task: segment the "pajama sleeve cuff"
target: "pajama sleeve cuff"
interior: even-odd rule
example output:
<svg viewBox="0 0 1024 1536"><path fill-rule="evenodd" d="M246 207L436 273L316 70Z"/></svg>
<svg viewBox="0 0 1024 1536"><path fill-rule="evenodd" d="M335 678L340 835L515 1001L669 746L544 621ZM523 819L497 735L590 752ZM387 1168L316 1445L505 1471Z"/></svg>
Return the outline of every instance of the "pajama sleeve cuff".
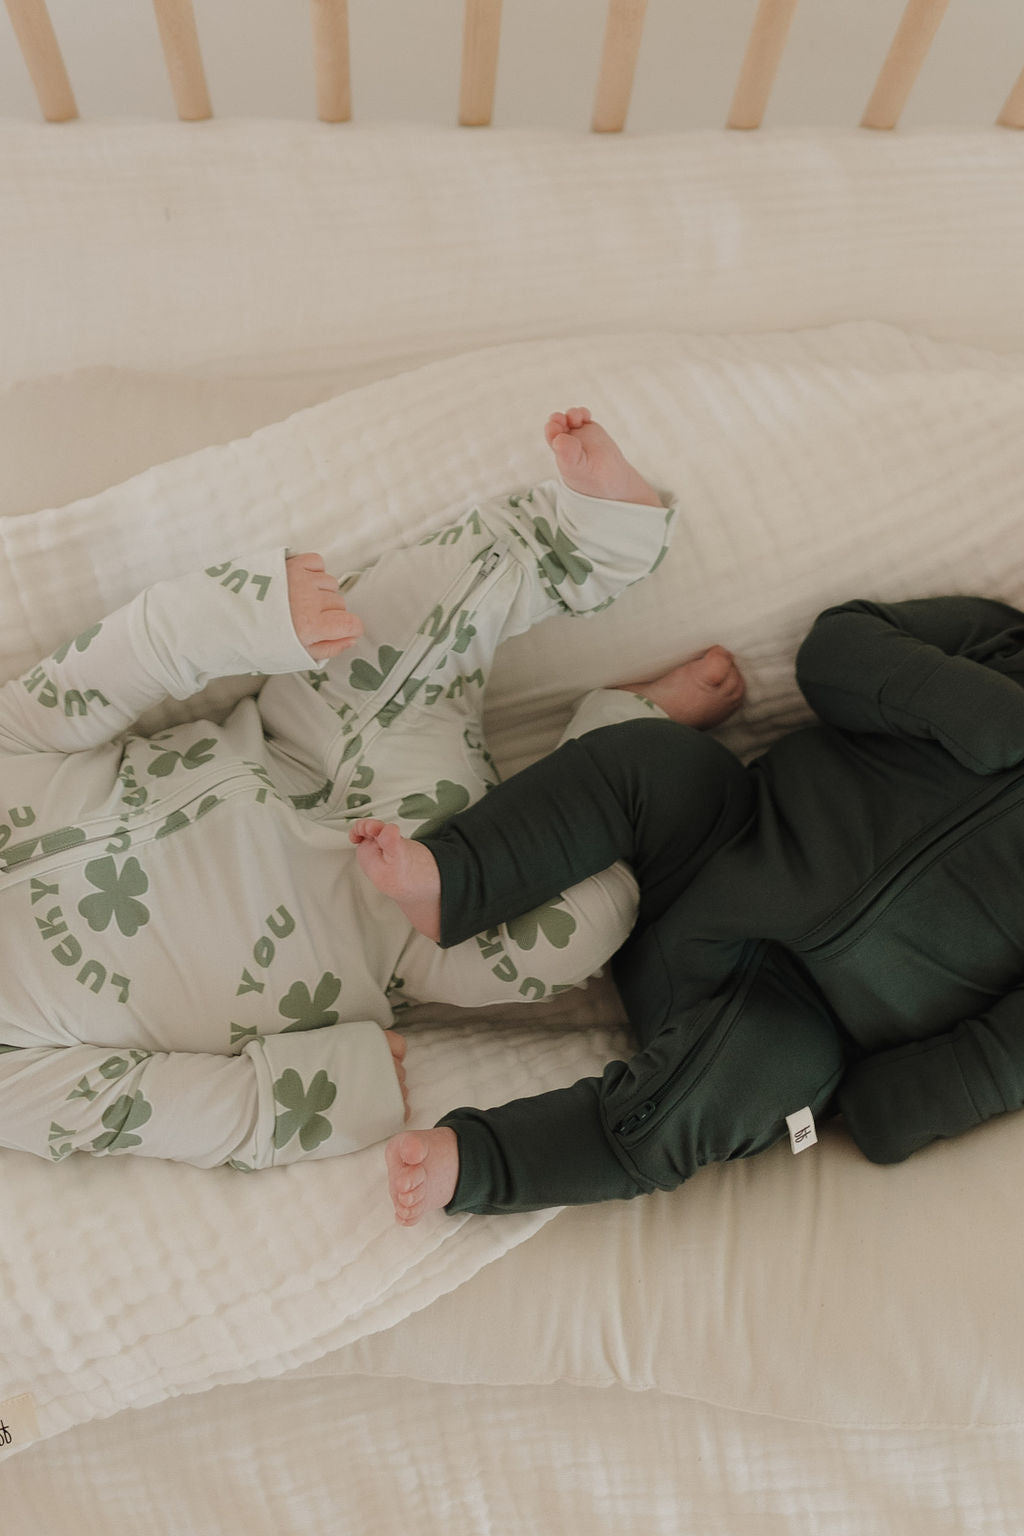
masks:
<svg viewBox="0 0 1024 1536"><path fill-rule="evenodd" d="M1003 1109L1003 1103L979 1106L957 1060L952 1037L943 1036L936 1040L918 1042L867 1057L849 1070L838 1091L838 1105L854 1141L869 1160L881 1164L898 1163L937 1139L955 1136Z"/></svg>
<svg viewBox="0 0 1024 1536"><path fill-rule="evenodd" d="M257 1075L258 1111L250 1146L241 1152L237 1162L259 1168L348 1153L380 1141L402 1129L404 1122L404 1101L385 1031L372 1020L332 1025L318 1030L267 1036L245 1047Z"/></svg>

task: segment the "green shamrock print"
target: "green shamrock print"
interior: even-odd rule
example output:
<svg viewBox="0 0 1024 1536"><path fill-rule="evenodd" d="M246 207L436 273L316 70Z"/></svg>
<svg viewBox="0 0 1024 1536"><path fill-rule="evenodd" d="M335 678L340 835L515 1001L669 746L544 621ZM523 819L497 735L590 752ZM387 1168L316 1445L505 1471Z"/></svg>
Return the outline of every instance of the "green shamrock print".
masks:
<svg viewBox="0 0 1024 1536"><path fill-rule="evenodd" d="M561 528L553 533L545 518L534 518L533 523L535 534L539 542L550 551L541 558L540 564L544 572L555 586L567 579L575 585L582 586L594 566L579 553L578 548Z"/></svg>
<svg viewBox="0 0 1024 1536"><path fill-rule="evenodd" d="M155 840L171 835L176 831L184 829L190 825L188 816L183 810L179 809L170 814L154 835Z"/></svg>
<svg viewBox="0 0 1024 1536"><path fill-rule="evenodd" d="M388 645L382 645L378 651L378 664L376 668L362 657L352 663L350 670L350 686L361 691L373 691L379 687L401 657L402 652Z"/></svg>
<svg viewBox="0 0 1024 1536"><path fill-rule="evenodd" d="M123 1095L102 1115L102 1123L108 1128L106 1133L91 1142L92 1150L98 1152L120 1151L141 1145L142 1138L132 1133L151 1118L152 1108L141 1092L137 1091L134 1095Z"/></svg>
<svg viewBox="0 0 1024 1536"><path fill-rule="evenodd" d="M288 1067L274 1085L275 1098L284 1108L285 1112L277 1117L275 1124L274 1141L275 1148L283 1148L298 1132L300 1145L305 1152L311 1152L332 1135L332 1126L322 1111L328 1110L336 1098L337 1090L322 1068L314 1075L307 1092L300 1077L294 1069Z"/></svg>
<svg viewBox="0 0 1024 1536"><path fill-rule="evenodd" d="M207 738L193 743L184 754L171 750L159 750L159 755L148 764L147 772L150 776L167 777L179 762L186 769L193 769L213 761L213 750L216 746L216 740Z"/></svg>
<svg viewBox="0 0 1024 1536"><path fill-rule="evenodd" d="M398 818L410 821L419 821L425 823L417 830L421 834L429 832L453 815L467 807L471 799L468 789L447 779L435 783L434 798L427 794L415 794L404 797L398 808Z"/></svg>
<svg viewBox="0 0 1024 1536"><path fill-rule="evenodd" d="M308 986L302 981L295 982L279 1004L279 1013L296 1021L284 1027L283 1032L312 1030L330 1026L338 1022L338 1012L330 1007L341 991L341 981L329 972L323 975L311 996Z"/></svg>
<svg viewBox="0 0 1024 1536"><path fill-rule="evenodd" d="M149 889L148 878L136 858L129 855L119 873L112 855L86 863L84 873L90 883L97 887L98 893L84 897L78 904L78 910L94 932L103 932L114 918L121 933L127 937L134 936L150 919L149 909L137 898Z"/></svg>
<svg viewBox="0 0 1024 1536"><path fill-rule="evenodd" d="M525 950L533 949L541 932L554 949L565 949L577 927L576 919L569 912L559 909L564 897L559 896L523 915L506 923L508 933L519 948Z"/></svg>
<svg viewBox="0 0 1024 1536"><path fill-rule="evenodd" d="M78 652L85 652L92 640L101 632L102 624L98 623L62 645L53 653L52 659L59 663L63 661L73 645Z"/></svg>

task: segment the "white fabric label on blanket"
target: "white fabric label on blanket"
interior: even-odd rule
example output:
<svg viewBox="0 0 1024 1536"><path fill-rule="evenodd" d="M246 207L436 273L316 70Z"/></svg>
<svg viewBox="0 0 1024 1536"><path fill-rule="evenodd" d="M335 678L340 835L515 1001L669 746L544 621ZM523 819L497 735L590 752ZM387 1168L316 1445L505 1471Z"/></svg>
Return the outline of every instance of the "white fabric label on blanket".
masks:
<svg viewBox="0 0 1024 1536"><path fill-rule="evenodd" d="M797 1154L816 1144L817 1138L813 1114L809 1107L806 1106L800 1110L785 1117L788 1128L792 1153Z"/></svg>
<svg viewBox="0 0 1024 1536"><path fill-rule="evenodd" d="M40 1437L34 1398L29 1392L0 1403L0 1459L22 1449Z"/></svg>

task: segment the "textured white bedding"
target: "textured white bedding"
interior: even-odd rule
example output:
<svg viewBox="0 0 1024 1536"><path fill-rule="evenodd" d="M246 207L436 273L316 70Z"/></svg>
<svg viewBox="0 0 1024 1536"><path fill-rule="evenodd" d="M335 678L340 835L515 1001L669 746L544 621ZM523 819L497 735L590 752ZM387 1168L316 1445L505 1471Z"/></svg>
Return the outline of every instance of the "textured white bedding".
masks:
<svg viewBox="0 0 1024 1536"><path fill-rule="evenodd" d="M77 1536L108 1536L112 1529L143 1536L390 1536L408 1531L453 1536L809 1536L1017 1536L1024 1507L1018 1429L838 1429L711 1408L707 1404L614 1386L598 1391L559 1383L541 1388L449 1386L356 1377L226 1387L85 1427L36 1448L3 1468L5 1531L17 1536L69 1529Z"/></svg>
<svg viewBox="0 0 1024 1536"><path fill-rule="evenodd" d="M536 478L546 451L538 440L539 403L585 397L656 481L680 489L683 523L658 573L584 628L555 621L509 645L495 701L503 755L534 755L548 748L571 697L594 682L640 672L718 636L736 649L750 681L750 710L733 739L746 746L802 713L790 671L797 639L819 606L840 596L980 589L1024 600L1018 487L1024 482L1024 367L871 325L797 336L718 339L653 334L522 345L479 352L349 393L244 440L159 467L86 503L9 520L3 528L0 643L12 671L149 580L282 531L290 543L319 546L338 571L441 520L446 503ZM1024 1415L1015 1313L1020 1193L1013 1169L1021 1127L1011 1120L922 1155L898 1174L869 1167L830 1139L795 1166L782 1154L703 1175L671 1203L687 1307L669 1315L663 1353L643 1305L626 1321L616 1368L573 1356L585 1332L517 1356L515 1380L621 1379L785 1417L872 1424L1015 1423ZM7 1153L1 1191L0 1400L30 1390L45 1433L183 1392L282 1373L400 1322L539 1229L547 1217L432 1219L407 1232L391 1224L379 1148L349 1158L252 1177L127 1160L74 1159L63 1169ZM594 1071L624 1043L602 1031L505 1031L425 1030L412 1039L408 1063L416 1121L428 1124L453 1103L498 1101ZM953 1291L923 1283L961 1262L964 1271ZM628 1272L644 1243L618 1248ZM671 1236L656 1271L670 1273ZM885 1370L870 1369L882 1338ZM945 1219L951 1180L961 1194ZM18 607L25 591L48 600ZM355 1368L378 1369L372 1350ZM736 1319L749 1337L735 1349Z"/></svg>
<svg viewBox="0 0 1024 1536"><path fill-rule="evenodd" d="M1000 350L1024 348L1019 253L1024 226L1021 135L1003 130L907 133L703 133L613 137L528 131L480 132L422 126L215 120L195 125L79 123L60 128L0 122L0 294L19 298L3 305L0 383L96 365L165 370L211 366L235 375L331 368L361 383L366 367L395 371L430 358L506 341L650 328L719 332L775 330L870 318Z"/></svg>

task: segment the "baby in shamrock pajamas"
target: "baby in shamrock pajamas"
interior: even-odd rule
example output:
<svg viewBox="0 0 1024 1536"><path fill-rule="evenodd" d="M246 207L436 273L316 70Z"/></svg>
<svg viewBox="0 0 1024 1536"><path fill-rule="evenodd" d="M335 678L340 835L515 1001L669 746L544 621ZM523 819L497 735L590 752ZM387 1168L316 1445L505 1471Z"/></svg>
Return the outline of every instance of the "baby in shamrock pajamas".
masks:
<svg viewBox="0 0 1024 1536"><path fill-rule="evenodd" d="M476 1005L544 996L585 979L620 945L635 918L635 884L623 865L573 889L542 913L442 952L363 876L348 834L356 818L381 817L415 834L469 804L496 779L481 733L482 687L497 643L554 613L592 614L658 563L673 515L584 409L553 416L545 429L562 478L474 508L459 522L383 559L339 590L318 557L262 550L153 587L0 691L0 760L6 817L0 824L0 903L7 960L0 970L0 1144L59 1161L73 1152L126 1152L250 1170L358 1149L400 1130L404 1115L403 1041L389 1027L395 1002L409 998ZM146 738L131 731L141 712L168 695L185 699L215 677L255 671L269 675L258 696L241 701L222 726L200 720ZM608 690L588 697L574 731L650 709L636 693Z"/></svg>

